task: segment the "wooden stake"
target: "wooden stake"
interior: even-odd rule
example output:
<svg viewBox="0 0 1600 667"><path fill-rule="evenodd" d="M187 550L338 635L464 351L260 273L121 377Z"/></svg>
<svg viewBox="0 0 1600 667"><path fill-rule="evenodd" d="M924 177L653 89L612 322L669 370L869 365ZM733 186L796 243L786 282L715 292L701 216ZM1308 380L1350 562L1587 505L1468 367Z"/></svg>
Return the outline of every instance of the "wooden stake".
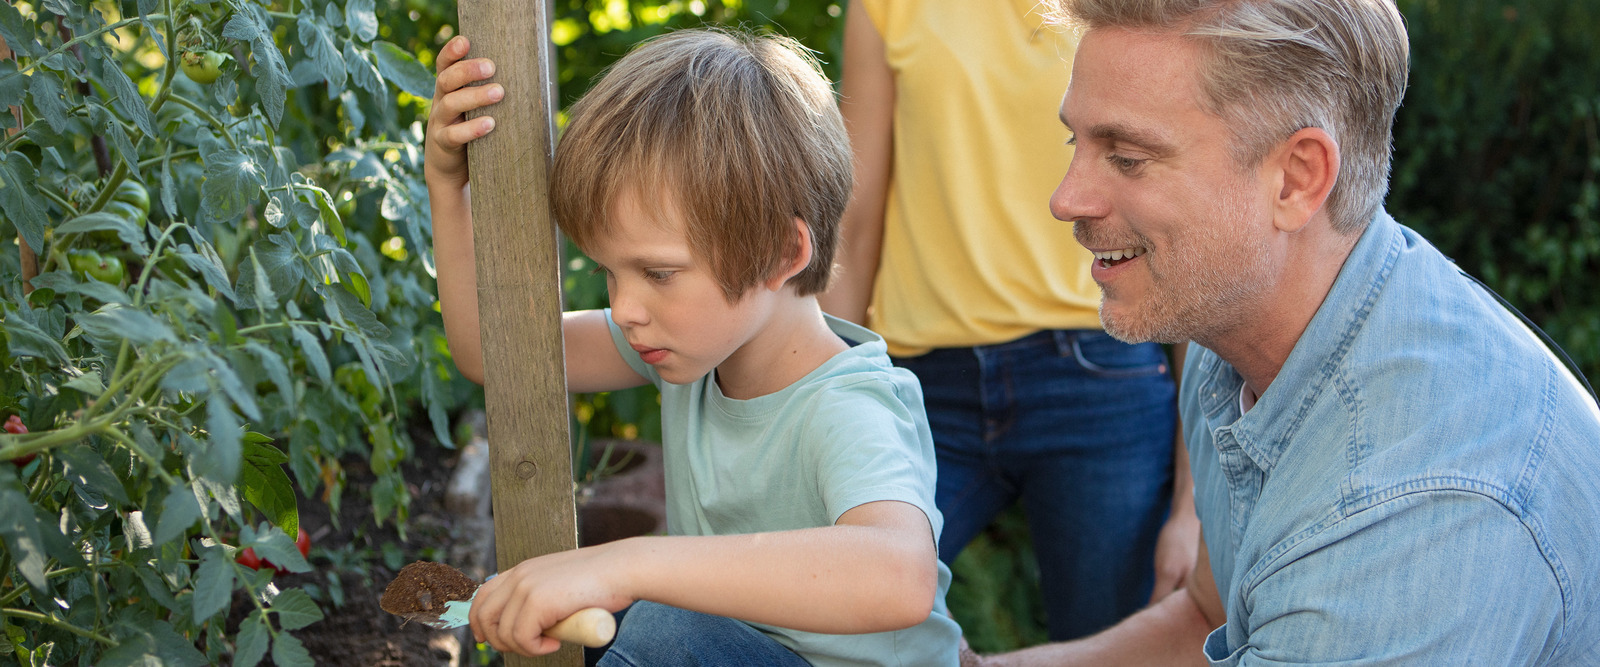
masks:
<svg viewBox="0 0 1600 667"><path fill-rule="evenodd" d="M462 0L458 6L460 31L472 41L472 56L492 58L497 68L493 81L503 84L507 96L490 110L496 121L496 131L471 143L468 154L481 330L496 545L497 569L506 569L527 558L576 547L576 523L572 477L568 403L563 360L560 240L548 206L547 178L553 154L554 86L548 0ZM570 644L554 655L536 659L507 656L507 666L581 665L581 650Z"/></svg>

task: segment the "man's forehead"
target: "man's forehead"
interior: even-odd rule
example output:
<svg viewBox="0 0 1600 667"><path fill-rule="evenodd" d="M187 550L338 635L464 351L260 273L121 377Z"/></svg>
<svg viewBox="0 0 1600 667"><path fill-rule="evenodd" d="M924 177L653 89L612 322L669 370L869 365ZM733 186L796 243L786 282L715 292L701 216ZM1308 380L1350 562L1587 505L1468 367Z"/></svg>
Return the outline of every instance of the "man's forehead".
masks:
<svg viewBox="0 0 1600 667"><path fill-rule="evenodd" d="M1094 29L1086 33L1074 58L1073 75L1060 107L1060 121L1080 137L1128 141L1152 147L1173 143L1173 120L1200 110L1194 60L1198 55L1193 46L1175 34L1137 32L1121 29Z"/></svg>

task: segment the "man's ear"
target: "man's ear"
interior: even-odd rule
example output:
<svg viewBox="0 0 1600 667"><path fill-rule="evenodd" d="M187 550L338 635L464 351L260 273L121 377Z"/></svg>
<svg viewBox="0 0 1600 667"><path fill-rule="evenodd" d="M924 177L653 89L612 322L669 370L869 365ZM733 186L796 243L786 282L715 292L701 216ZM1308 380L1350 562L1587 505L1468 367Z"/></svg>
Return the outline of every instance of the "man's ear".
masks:
<svg viewBox="0 0 1600 667"><path fill-rule="evenodd" d="M1292 233L1300 230L1322 210L1338 176L1340 164L1339 146L1326 131L1320 128L1311 127L1299 130L1288 138L1275 153L1271 162L1281 173L1281 186L1274 203L1274 224L1279 230Z"/></svg>
<svg viewBox="0 0 1600 667"><path fill-rule="evenodd" d="M796 234L795 243L791 247L789 256L774 274L765 281L767 288L774 291L781 289L790 279L796 276L808 267L812 258L814 249L809 227L802 219L796 216L793 220Z"/></svg>

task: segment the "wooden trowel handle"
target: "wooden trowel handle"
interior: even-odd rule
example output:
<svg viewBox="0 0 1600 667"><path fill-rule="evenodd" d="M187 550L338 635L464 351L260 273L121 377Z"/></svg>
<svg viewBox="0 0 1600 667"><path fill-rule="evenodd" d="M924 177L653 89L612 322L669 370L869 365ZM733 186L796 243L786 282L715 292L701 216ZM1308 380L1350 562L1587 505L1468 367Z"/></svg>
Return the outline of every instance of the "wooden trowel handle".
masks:
<svg viewBox="0 0 1600 667"><path fill-rule="evenodd" d="M601 647L611 642L616 633L616 622L612 613L600 608L587 608L575 613L544 631L543 635L565 642L574 643L593 648Z"/></svg>

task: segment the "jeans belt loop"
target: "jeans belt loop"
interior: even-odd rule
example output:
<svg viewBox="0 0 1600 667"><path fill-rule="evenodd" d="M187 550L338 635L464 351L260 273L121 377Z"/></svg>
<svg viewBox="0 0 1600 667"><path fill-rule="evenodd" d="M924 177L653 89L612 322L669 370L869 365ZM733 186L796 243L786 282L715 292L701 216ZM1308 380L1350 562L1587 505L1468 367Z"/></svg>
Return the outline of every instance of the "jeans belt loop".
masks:
<svg viewBox="0 0 1600 667"><path fill-rule="evenodd" d="M1075 355L1074 347L1077 334L1076 331L1057 329L1052 331L1053 337L1059 357L1071 357Z"/></svg>

